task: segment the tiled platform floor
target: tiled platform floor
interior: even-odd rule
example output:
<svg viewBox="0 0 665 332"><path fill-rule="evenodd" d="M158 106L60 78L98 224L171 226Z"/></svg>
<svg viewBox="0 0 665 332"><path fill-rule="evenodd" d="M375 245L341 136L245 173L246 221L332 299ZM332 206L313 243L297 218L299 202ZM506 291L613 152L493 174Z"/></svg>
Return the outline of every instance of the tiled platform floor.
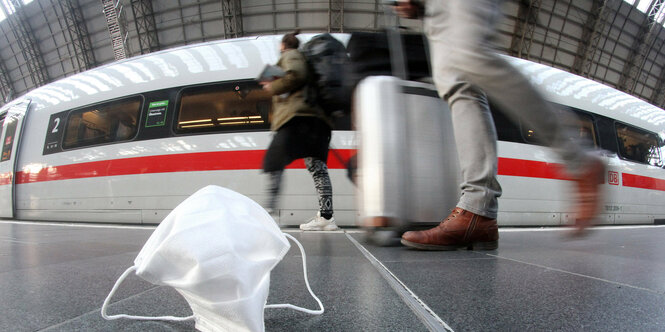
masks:
<svg viewBox="0 0 665 332"><path fill-rule="evenodd" d="M379 247L366 243L363 232L353 229L336 232L303 233L298 230L285 230L300 240L306 250L311 287L322 300L326 310L320 317L284 309L266 309L265 314L266 331L416 331L439 330L470 331L665 331L665 226L598 228L584 240L568 240L563 229L500 229L500 248L495 251L422 252L399 247ZM121 320L106 321L99 315L102 302L121 273L129 266L155 227L0 221L0 331L195 331L193 322L180 323ZM122 284L109 309L110 314L123 313L139 315L189 315L192 311L174 289L155 286L133 275ZM290 303L311 308L316 307L303 282L300 254L295 245L272 273L269 303Z"/></svg>

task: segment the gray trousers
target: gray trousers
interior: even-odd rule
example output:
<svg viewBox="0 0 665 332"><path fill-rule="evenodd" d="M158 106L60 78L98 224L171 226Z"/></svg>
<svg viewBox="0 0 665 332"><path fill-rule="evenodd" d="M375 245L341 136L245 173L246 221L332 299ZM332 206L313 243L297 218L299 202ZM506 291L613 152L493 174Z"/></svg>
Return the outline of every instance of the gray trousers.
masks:
<svg viewBox="0 0 665 332"><path fill-rule="evenodd" d="M494 33L494 24L500 13L500 0L428 0L426 4L425 31L429 41L434 82L439 93L448 103L451 109L454 132L462 172L461 197L457 207L491 218L496 218L498 209L498 198L501 194L501 188L497 180L497 136L484 92L500 106L509 118L520 121L537 132L543 143L553 148L574 175L579 169L580 164L585 158L584 150L568 138L567 129L551 107L532 86L527 78L510 65L507 61L495 53L491 46L491 39Z"/></svg>

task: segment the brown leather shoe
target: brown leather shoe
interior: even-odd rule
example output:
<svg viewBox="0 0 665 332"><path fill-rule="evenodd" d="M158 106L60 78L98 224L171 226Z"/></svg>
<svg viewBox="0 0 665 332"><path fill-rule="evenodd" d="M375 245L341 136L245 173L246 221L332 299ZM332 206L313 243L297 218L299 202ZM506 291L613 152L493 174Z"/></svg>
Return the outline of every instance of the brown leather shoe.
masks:
<svg viewBox="0 0 665 332"><path fill-rule="evenodd" d="M434 228L422 231L410 231L403 234L401 243L409 247L424 250L455 250L458 248L462 248L484 250L494 250L498 248L498 228L496 219L487 218L456 207L447 218Z"/></svg>
<svg viewBox="0 0 665 332"><path fill-rule="evenodd" d="M600 158L593 156L586 164L578 176L572 179L575 183L576 191L575 221L576 230L574 235L581 235L588 226L592 225L594 219L599 213L603 202L602 195L601 186L604 182L605 165Z"/></svg>

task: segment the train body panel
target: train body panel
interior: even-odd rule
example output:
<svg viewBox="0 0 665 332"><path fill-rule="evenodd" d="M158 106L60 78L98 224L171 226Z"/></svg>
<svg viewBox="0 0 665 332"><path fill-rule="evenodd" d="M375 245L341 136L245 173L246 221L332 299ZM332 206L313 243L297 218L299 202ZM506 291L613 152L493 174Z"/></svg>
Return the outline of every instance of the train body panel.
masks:
<svg viewBox="0 0 665 332"><path fill-rule="evenodd" d="M2 189L0 189L0 217L12 218L15 213L15 209L13 205L16 191L16 187L14 183L14 175L20 166L17 162L19 153L21 149L24 128L27 121L27 115L30 109L30 99L23 99L10 103L6 108L7 112L2 114L2 135L2 153L0 157L0 181Z"/></svg>
<svg viewBox="0 0 665 332"><path fill-rule="evenodd" d="M565 222L567 209L570 202L567 194L572 188L571 182L555 178L547 178L537 175L535 167L521 161L533 161L551 163L556 155L548 149L539 146L505 142L498 142L499 166L500 172L498 178L503 190L502 195L499 199L499 215L497 220L500 220L502 225L518 226L527 224L552 226L559 225ZM538 167L549 167L545 164ZM504 166L510 162L509 166Z"/></svg>
<svg viewBox="0 0 665 332"><path fill-rule="evenodd" d="M628 123L665 136L665 111L630 95L594 81L554 68L516 58L506 57L515 67L530 78L533 83L549 101L597 114L609 117L618 121Z"/></svg>
<svg viewBox="0 0 665 332"><path fill-rule="evenodd" d="M70 220L62 217L72 214L71 220L135 223L158 223L178 204L197 190L212 183L240 192L260 202L265 202L266 177L261 170L262 157L271 138L270 132L235 133L188 136L107 145L91 148L84 148L43 156L41 163L24 164L17 178L21 183L16 202L18 218L42 220ZM308 172L301 170L305 166L295 162L285 173L283 205L291 208L283 209L278 221L295 222L295 218L308 214L310 218L317 207L316 193ZM348 215L341 225L352 225L355 213L352 184L346 179L346 171L333 154L328 161L336 167L330 170L333 187L337 189L335 204L337 215ZM341 151L354 147L354 132L336 132L331 144ZM115 212L119 212L117 218L113 220Z"/></svg>
<svg viewBox="0 0 665 332"><path fill-rule="evenodd" d="M209 184L221 185L242 193L262 203L266 200L266 178L261 171L261 161L272 135L267 128L269 118L262 105L270 102L253 80L266 64L277 62L280 35L211 42L162 51L99 67L38 88L0 109L0 116L5 115L1 138L6 142L11 133L10 118L12 104L31 102L14 156L0 163L0 217L21 219L99 222L158 223L179 203L198 189ZM663 138L665 134L665 111L603 85L559 70L522 60L507 58L531 79L547 99L564 108L584 113L608 167L604 188L606 202L600 220L606 224L645 224L665 222L665 171L663 167ZM523 140L523 131L517 141L499 141L499 180L504 190L500 202L499 225L560 225L569 224L572 187L554 153L546 148ZM333 189L336 221L342 225L356 225L355 186L348 180L345 162L356 150L356 136L352 130L335 130L333 134L329 164ZM301 160L286 169L278 221L283 225L295 225L315 215L317 200L312 181ZM197 117L209 90L218 86L221 92L217 96L251 102L257 115L226 115L215 120L218 131L196 131L197 121L183 117L187 97ZM129 107L137 107L133 118L134 130L121 138L98 137L100 143L78 143L75 136L85 136L84 130L102 130L92 117L105 110L119 114ZM631 146L623 142L642 138L656 140L657 151L650 151L646 159L627 157ZM226 130L223 125L232 125L232 118L248 124L256 119L260 126ZM224 108L243 106L227 100ZM335 35L343 41L348 41L349 35ZM86 123L87 127L74 127L78 123ZM526 130L517 124L515 131ZM115 100L125 104L114 107Z"/></svg>

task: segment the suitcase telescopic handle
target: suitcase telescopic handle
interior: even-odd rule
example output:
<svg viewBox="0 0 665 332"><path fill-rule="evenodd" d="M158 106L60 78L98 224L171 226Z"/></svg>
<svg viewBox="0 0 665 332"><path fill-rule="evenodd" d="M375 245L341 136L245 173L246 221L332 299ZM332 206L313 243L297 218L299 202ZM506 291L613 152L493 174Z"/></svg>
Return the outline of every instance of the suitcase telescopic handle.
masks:
<svg viewBox="0 0 665 332"><path fill-rule="evenodd" d="M395 13L393 7L397 1L385 1L383 2L385 14L385 22L387 33L387 38L391 63L391 68L393 75L403 80L407 80L408 76L406 62L401 33L398 26L398 17Z"/></svg>

